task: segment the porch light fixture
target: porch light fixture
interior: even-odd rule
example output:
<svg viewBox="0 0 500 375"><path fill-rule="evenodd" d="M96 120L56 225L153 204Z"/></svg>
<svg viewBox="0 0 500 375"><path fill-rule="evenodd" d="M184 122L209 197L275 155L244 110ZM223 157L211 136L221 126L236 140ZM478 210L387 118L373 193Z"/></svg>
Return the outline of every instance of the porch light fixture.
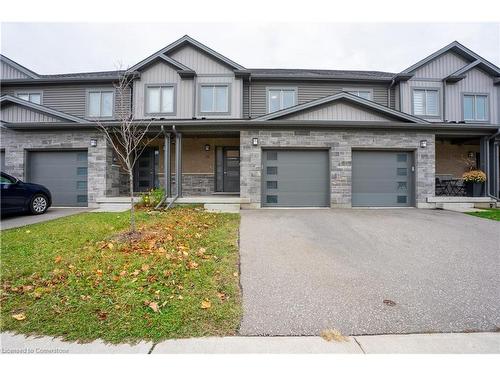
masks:
<svg viewBox="0 0 500 375"><path fill-rule="evenodd" d="M252 140L252 144L253 146L257 146L258 144L258 138L253 138Z"/></svg>
<svg viewBox="0 0 500 375"><path fill-rule="evenodd" d="M471 159L475 158L475 153L471 151L469 151L468 154L468 158Z"/></svg>
<svg viewBox="0 0 500 375"><path fill-rule="evenodd" d="M210 151L210 145L209 144L205 144L204 146L204 150L206 151Z"/></svg>
<svg viewBox="0 0 500 375"><path fill-rule="evenodd" d="M420 148L426 148L427 146L427 140L421 140L420 143Z"/></svg>
<svg viewBox="0 0 500 375"><path fill-rule="evenodd" d="M90 139L90 146L93 147L97 147L97 139Z"/></svg>

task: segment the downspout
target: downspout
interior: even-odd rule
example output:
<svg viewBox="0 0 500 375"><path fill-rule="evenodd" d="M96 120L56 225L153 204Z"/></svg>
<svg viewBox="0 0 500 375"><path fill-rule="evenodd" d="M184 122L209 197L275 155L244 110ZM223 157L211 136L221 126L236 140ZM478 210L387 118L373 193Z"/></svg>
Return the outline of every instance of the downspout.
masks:
<svg viewBox="0 0 500 375"><path fill-rule="evenodd" d="M445 123L447 122L446 115L446 81L447 80L443 79L443 122Z"/></svg>
<svg viewBox="0 0 500 375"><path fill-rule="evenodd" d="M156 205L155 209L157 209L163 205L167 200L167 198L171 196L171 189L170 152L170 144L171 140L170 133L166 132L163 125L161 125L161 131L164 135L164 178L165 192L160 202Z"/></svg>
<svg viewBox="0 0 500 375"><path fill-rule="evenodd" d="M500 128L499 128L496 133L491 136L487 138L486 145L486 163L488 175L488 179L490 175L491 176L490 172L491 172L490 158L489 147L490 140L496 138L494 137L500 136ZM500 197L497 197L491 194L490 189L490 184L488 183L487 182L486 187L487 196L493 198L498 201Z"/></svg>
<svg viewBox="0 0 500 375"><path fill-rule="evenodd" d="M168 205L166 209L168 210L174 203L182 194L182 164L181 166L182 158L181 154L182 150L182 134L176 131L175 126L173 124L172 129L176 137L176 145L175 143L176 151L176 167L175 165L176 171L176 194Z"/></svg>
<svg viewBox="0 0 500 375"><path fill-rule="evenodd" d="M249 77L249 110L248 114L249 118L252 118L252 91L251 78L251 74Z"/></svg>

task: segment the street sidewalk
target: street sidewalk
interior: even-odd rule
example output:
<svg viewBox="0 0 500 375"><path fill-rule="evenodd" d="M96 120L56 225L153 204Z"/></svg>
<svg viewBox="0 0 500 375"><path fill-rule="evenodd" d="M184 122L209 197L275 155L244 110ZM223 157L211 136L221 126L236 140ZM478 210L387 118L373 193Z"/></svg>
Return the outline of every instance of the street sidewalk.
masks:
<svg viewBox="0 0 500 375"><path fill-rule="evenodd" d="M28 354L52 353L57 354L96 354L100 353L109 354L187 354L192 353L225 354L265 353L294 354L308 353L355 354L389 354L393 353L418 354L440 353L445 354L459 354L500 353L500 333L446 333L394 335L354 336L343 342L332 341L328 342L319 337L247 337L243 336L225 337L212 337L168 340L155 344L143 341L133 345L126 344L114 345L107 344L99 340L89 343L81 344L73 342L66 342L57 338L45 337L30 337L6 332L1 334L1 354L13 353Z"/></svg>

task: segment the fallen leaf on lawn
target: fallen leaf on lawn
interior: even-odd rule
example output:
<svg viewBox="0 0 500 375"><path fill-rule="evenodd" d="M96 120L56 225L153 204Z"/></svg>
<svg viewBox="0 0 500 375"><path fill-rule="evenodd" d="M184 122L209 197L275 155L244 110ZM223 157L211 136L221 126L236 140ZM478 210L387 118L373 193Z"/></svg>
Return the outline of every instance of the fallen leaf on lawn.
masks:
<svg viewBox="0 0 500 375"><path fill-rule="evenodd" d="M22 321L26 319L26 317L25 313L19 313L17 314L13 314L12 316L15 320Z"/></svg>
<svg viewBox="0 0 500 375"><path fill-rule="evenodd" d="M179 300L183 300L183 296L181 295L179 295L178 298Z"/></svg>
<svg viewBox="0 0 500 375"><path fill-rule="evenodd" d="M207 299L206 299L202 301L201 306L202 309L210 309L211 307L211 301Z"/></svg>
<svg viewBox="0 0 500 375"><path fill-rule="evenodd" d="M182 251L182 254L186 257L188 257L189 253L186 251Z"/></svg>
<svg viewBox="0 0 500 375"><path fill-rule="evenodd" d="M62 257L60 256L56 256L54 261L56 262L54 263L60 263L62 259Z"/></svg>
<svg viewBox="0 0 500 375"><path fill-rule="evenodd" d="M87 295L81 295L80 298L81 300L86 301L91 299L91 297Z"/></svg>
<svg viewBox="0 0 500 375"><path fill-rule="evenodd" d="M136 269L137 270L135 270L129 275L133 276L137 276L140 272L140 271Z"/></svg>
<svg viewBox="0 0 500 375"><path fill-rule="evenodd" d="M96 269L96 274L100 276L102 276L103 272L102 270L98 269L97 271Z"/></svg>
<svg viewBox="0 0 500 375"><path fill-rule="evenodd" d="M189 263L188 261L187 268L191 270L196 269L198 269L198 263L194 262L195 261L190 261Z"/></svg>
<svg viewBox="0 0 500 375"><path fill-rule="evenodd" d="M25 233L29 234L30 232L31 234L31 230L26 230Z"/></svg>
<svg viewBox="0 0 500 375"><path fill-rule="evenodd" d="M168 241L172 241L173 239L172 235L170 233L168 234L167 234L166 238Z"/></svg>
<svg viewBox="0 0 500 375"><path fill-rule="evenodd" d="M41 298L42 294L39 292L34 292L33 295L34 298L37 299Z"/></svg>
<svg viewBox="0 0 500 375"><path fill-rule="evenodd" d="M107 319L108 315L108 313L104 311L100 310L97 313L98 319L102 321Z"/></svg>
<svg viewBox="0 0 500 375"><path fill-rule="evenodd" d="M198 257L199 256L203 256L205 254L206 250L206 249L202 247L201 246L197 252Z"/></svg>
<svg viewBox="0 0 500 375"><path fill-rule="evenodd" d="M220 292L217 293L217 294L220 300L223 301L226 299L226 295L224 293Z"/></svg>
<svg viewBox="0 0 500 375"><path fill-rule="evenodd" d="M112 243L108 243L107 246L109 249L113 249L114 248L114 244Z"/></svg>
<svg viewBox="0 0 500 375"><path fill-rule="evenodd" d="M143 264L141 268L143 272L144 271L150 270L148 269L150 268L148 264Z"/></svg>
<svg viewBox="0 0 500 375"><path fill-rule="evenodd" d="M155 302L151 302L147 305L155 312L159 312L159 308L157 303Z"/></svg>
<svg viewBox="0 0 500 375"><path fill-rule="evenodd" d="M239 275L237 274L239 273L235 272L234 271L233 276L237 277Z"/></svg>
<svg viewBox="0 0 500 375"><path fill-rule="evenodd" d="M339 342L346 341L350 341L347 337L342 335L340 331L336 329L326 329L321 332L320 336L325 340L330 342L331 341L335 341Z"/></svg>

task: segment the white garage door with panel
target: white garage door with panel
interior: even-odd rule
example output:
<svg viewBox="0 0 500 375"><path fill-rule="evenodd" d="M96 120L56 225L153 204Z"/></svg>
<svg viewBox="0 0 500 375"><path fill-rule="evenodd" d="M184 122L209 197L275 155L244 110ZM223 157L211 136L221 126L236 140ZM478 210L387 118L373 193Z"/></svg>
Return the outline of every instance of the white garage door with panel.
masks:
<svg viewBox="0 0 500 375"><path fill-rule="evenodd" d="M49 189L52 195L52 206L87 206L88 202L87 176L88 172L87 150L80 151L30 151L28 154L28 168L27 181L44 185Z"/></svg>
<svg viewBox="0 0 500 375"><path fill-rule="evenodd" d="M414 175L413 152L399 151L357 151L353 150L352 155L352 207L405 207L414 206Z"/></svg>
<svg viewBox="0 0 500 375"><path fill-rule="evenodd" d="M262 206L267 207L330 207L330 188L329 155L328 150L271 149L262 151Z"/></svg>

